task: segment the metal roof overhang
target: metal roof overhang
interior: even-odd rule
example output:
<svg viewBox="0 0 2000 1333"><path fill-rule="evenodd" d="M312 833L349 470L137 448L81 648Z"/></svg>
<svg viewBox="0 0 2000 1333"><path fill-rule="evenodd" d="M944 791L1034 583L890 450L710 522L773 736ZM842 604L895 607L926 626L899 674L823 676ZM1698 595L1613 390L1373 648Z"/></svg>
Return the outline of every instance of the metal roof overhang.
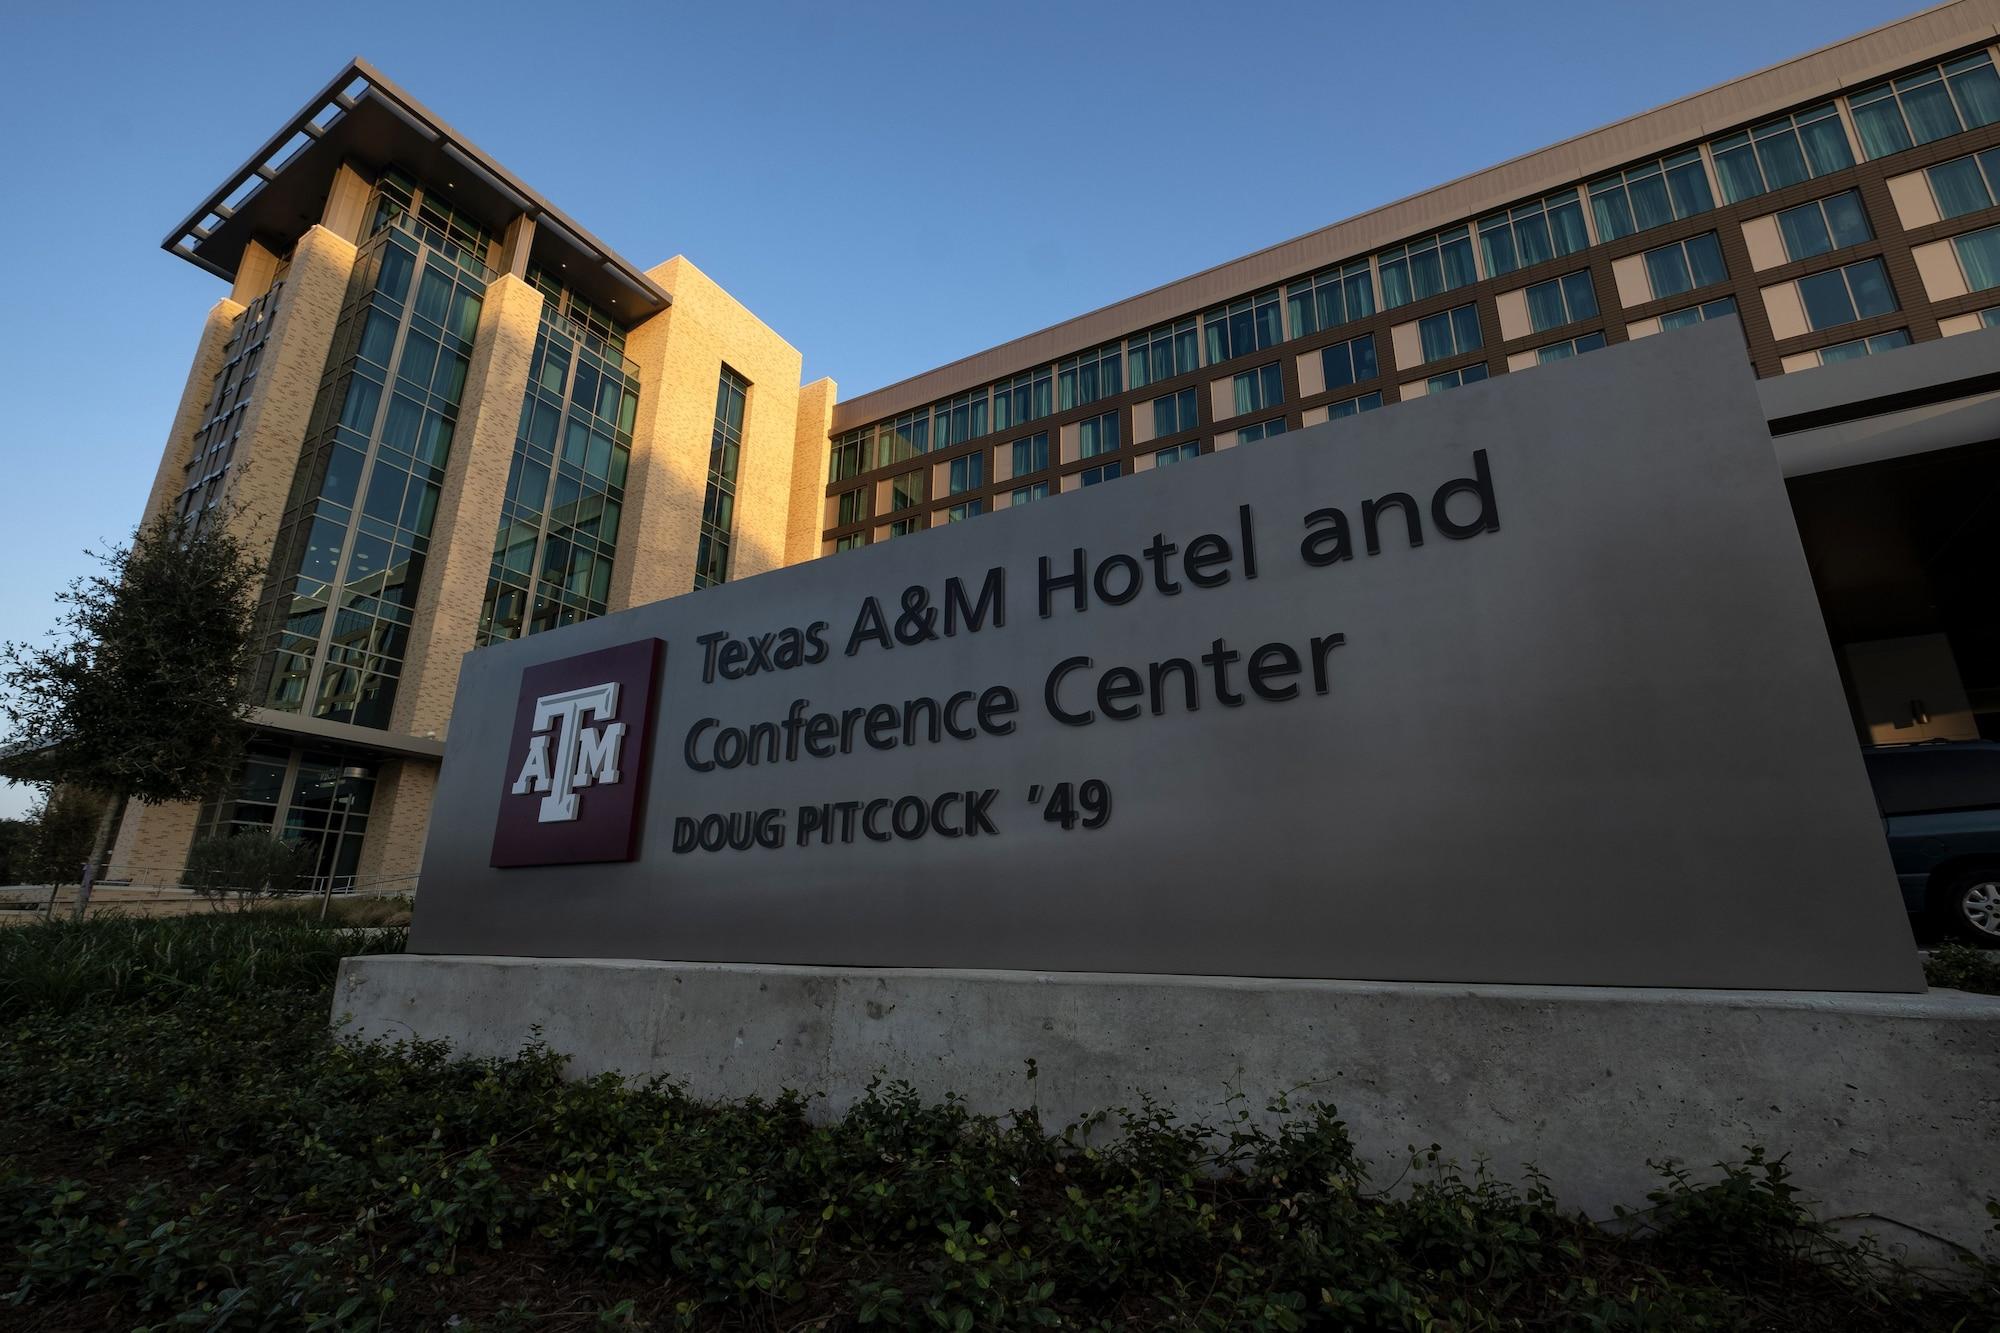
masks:
<svg viewBox="0 0 2000 1333"><path fill-rule="evenodd" d="M668 293L358 57L164 239L162 248L231 281L252 239L280 255L321 217L338 166L345 160L370 177L398 165L431 187L445 189L451 205L498 232L520 213L535 219L532 261L558 273L571 289L627 326L661 312L672 302Z"/></svg>

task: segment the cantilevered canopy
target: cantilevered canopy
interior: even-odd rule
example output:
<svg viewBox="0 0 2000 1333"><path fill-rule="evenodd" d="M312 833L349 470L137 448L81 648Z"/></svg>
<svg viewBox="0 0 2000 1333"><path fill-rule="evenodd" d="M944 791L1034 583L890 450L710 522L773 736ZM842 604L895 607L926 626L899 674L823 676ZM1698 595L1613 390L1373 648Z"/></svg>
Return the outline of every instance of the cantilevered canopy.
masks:
<svg viewBox="0 0 2000 1333"><path fill-rule="evenodd" d="M401 166L431 187L447 192L452 206L500 231L517 215L526 214L536 221L531 257L592 303L627 325L657 313L671 303L669 294L358 57L164 239L162 247L225 279L232 279L252 239L281 254L320 218L338 166L345 160L372 178L386 167Z"/></svg>

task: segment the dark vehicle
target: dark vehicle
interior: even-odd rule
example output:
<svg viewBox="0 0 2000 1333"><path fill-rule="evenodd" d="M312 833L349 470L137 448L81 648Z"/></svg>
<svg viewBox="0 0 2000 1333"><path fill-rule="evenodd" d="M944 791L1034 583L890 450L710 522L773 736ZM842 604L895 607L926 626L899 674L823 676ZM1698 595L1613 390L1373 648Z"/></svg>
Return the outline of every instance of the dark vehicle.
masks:
<svg viewBox="0 0 2000 1333"><path fill-rule="evenodd" d="M1907 909L1932 921L1941 929L1988 948L2000 948L2000 742L1978 741L1922 744L1864 750L1864 758Z"/></svg>

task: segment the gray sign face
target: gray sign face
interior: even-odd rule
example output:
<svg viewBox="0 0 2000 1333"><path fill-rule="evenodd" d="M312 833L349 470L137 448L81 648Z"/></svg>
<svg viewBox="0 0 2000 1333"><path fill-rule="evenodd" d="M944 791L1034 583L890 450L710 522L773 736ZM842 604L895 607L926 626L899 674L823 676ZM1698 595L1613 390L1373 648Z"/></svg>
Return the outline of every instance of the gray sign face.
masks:
<svg viewBox="0 0 2000 1333"><path fill-rule="evenodd" d="M1733 321L1612 349L468 655L432 820L413 947L429 952L818 964L1749 988L1911 990L1922 984L1823 627ZM578 698L609 683L557 663L653 639L664 645L650 703L651 752L615 729L634 699L578 707L517 727L528 673L547 663ZM637 782L636 859L584 865L525 865L498 822L552 810L583 825Z"/></svg>

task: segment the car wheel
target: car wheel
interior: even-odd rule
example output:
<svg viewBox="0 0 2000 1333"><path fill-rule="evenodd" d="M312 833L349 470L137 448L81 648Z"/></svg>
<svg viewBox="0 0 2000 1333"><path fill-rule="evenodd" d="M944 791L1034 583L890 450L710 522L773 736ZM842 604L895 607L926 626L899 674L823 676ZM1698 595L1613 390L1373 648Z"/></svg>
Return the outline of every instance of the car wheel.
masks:
<svg viewBox="0 0 2000 1333"><path fill-rule="evenodd" d="M1940 887L1939 906L1942 923L1952 933L1972 943L1988 948L2000 948L2000 869L1987 868L1963 872L1953 876Z"/></svg>

